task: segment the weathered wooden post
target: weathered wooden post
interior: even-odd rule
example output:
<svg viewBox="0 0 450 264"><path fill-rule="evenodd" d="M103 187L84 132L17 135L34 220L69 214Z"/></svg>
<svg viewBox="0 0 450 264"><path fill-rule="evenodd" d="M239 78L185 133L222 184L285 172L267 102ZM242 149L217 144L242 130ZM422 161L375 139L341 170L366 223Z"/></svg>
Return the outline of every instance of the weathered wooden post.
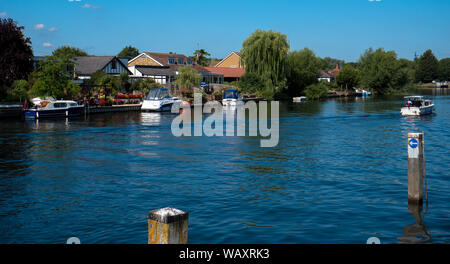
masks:
<svg viewBox="0 0 450 264"><path fill-rule="evenodd" d="M149 212L148 229L148 244L188 244L188 213L177 209L171 208L164 208Z"/></svg>
<svg viewBox="0 0 450 264"><path fill-rule="evenodd" d="M422 203L423 199L423 193L424 162L425 164L424 155L424 133L409 133L408 136L408 198L409 202Z"/></svg>

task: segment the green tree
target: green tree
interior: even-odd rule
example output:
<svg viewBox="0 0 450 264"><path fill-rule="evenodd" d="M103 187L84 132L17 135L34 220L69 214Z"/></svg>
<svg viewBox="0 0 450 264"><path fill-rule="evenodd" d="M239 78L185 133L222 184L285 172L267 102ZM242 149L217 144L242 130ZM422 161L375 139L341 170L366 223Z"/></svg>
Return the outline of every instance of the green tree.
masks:
<svg viewBox="0 0 450 264"><path fill-rule="evenodd" d="M15 80L23 79L27 78L28 74L32 72L33 68L33 64L32 61L33 55L30 38L25 37L24 32L23 34L24 27L18 26L16 22L11 19L4 19L0 18L0 100L4 99L10 87Z"/></svg>
<svg viewBox="0 0 450 264"><path fill-rule="evenodd" d="M316 56L312 50L306 48L299 51L294 51L289 53L287 59L287 81L289 94L292 96L297 96L301 94L307 86L318 82L318 77L321 67L321 63L320 59Z"/></svg>
<svg viewBox="0 0 450 264"><path fill-rule="evenodd" d="M430 49L429 48L417 61L416 78L416 82L429 83L438 78L438 72L439 62Z"/></svg>
<svg viewBox="0 0 450 264"><path fill-rule="evenodd" d="M126 46L126 47L122 49L122 51L116 56L121 58L125 58L129 60L130 60L136 57L140 54L138 49L132 46Z"/></svg>
<svg viewBox="0 0 450 264"><path fill-rule="evenodd" d="M327 95L328 91L328 86L324 82L320 82L318 83L312 84L306 87L304 92L308 100L314 100L319 99Z"/></svg>
<svg viewBox="0 0 450 264"><path fill-rule="evenodd" d="M149 93L150 89L157 88L162 88L164 87L162 84L156 83L154 79L152 78L145 78L143 79L139 79L133 82L130 89L132 90L130 91L138 91L146 95Z"/></svg>
<svg viewBox="0 0 450 264"><path fill-rule="evenodd" d="M52 54L55 57L61 59L72 59L76 57L83 56L88 56L88 53L78 48L69 46L63 46L54 50Z"/></svg>
<svg viewBox="0 0 450 264"><path fill-rule="evenodd" d="M192 57L190 57L200 65L203 66L209 66L210 61L211 60L206 57L210 57L208 56L212 55L203 49L199 49L194 52L194 56Z"/></svg>
<svg viewBox="0 0 450 264"><path fill-rule="evenodd" d="M12 91L11 89L8 93L9 97L8 99L14 101L18 100L18 101L22 102L22 101L27 99L28 95L29 85L27 81L25 80L16 80L12 85Z"/></svg>
<svg viewBox="0 0 450 264"><path fill-rule="evenodd" d="M438 72L438 76L440 81L450 81L450 58L444 58L446 59L441 59L439 62Z"/></svg>
<svg viewBox="0 0 450 264"><path fill-rule="evenodd" d="M367 89L373 90L380 94L387 94L394 93L405 88L405 87L409 82L407 71L405 70L397 59L397 54L393 51L385 51L381 48L374 51L370 48L361 56L359 61L360 69L359 68L361 84Z"/></svg>
<svg viewBox="0 0 450 264"><path fill-rule="evenodd" d="M359 74L357 70L357 69L350 65L345 65L340 72L336 77L336 81L338 85L342 88L351 89L359 84Z"/></svg>
<svg viewBox="0 0 450 264"><path fill-rule="evenodd" d="M73 62L71 62L67 59L61 59L54 56L48 56L46 61L41 62L41 70L36 73L36 79L30 91L31 95L36 96L51 96L55 98L59 98L75 96L76 88L72 84L71 80L72 74L70 71L67 71L67 65L73 65Z"/></svg>
<svg viewBox="0 0 450 264"><path fill-rule="evenodd" d="M199 86L203 77L199 74L198 74L196 70L191 67L187 66L185 66L183 67L178 68L178 72L179 72L175 81L174 84L178 87L182 89L190 89L196 86Z"/></svg>
<svg viewBox="0 0 450 264"><path fill-rule="evenodd" d="M286 60L289 49L289 45L287 40L287 36L278 32L271 31L256 30L253 34L244 41L241 53L243 61L246 67L246 72L259 75L262 80L265 84L263 87L259 87L259 90L265 90L264 94L268 96L285 89L286 83Z"/></svg>
<svg viewBox="0 0 450 264"><path fill-rule="evenodd" d="M326 58L321 59L321 70L325 70L327 71L336 68L336 65L338 65L341 70L344 67L345 63L345 61L329 57L324 57Z"/></svg>
<svg viewBox="0 0 450 264"><path fill-rule="evenodd" d="M120 81L120 83L122 90L127 91L125 92L130 92L131 85L130 82L130 78L127 72L122 72L119 77Z"/></svg>

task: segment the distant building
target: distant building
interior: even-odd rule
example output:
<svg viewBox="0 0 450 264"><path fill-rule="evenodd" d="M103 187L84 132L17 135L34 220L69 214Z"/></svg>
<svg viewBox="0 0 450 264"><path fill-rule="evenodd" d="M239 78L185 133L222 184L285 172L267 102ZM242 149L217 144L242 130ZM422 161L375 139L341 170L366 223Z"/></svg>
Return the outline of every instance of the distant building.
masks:
<svg viewBox="0 0 450 264"><path fill-rule="evenodd" d="M128 69L127 65L124 64L124 60L119 58L115 56L84 56L82 57L75 57L75 70L74 68L76 78L81 80L86 79L90 79L92 74L98 71L103 71L107 74L117 76L126 71L128 74L132 74Z"/></svg>
<svg viewBox="0 0 450 264"><path fill-rule="evenodd" d="M327 72L323 70L319 72L321 73L320 74L318 80L320 81L324 81L331 82L333 80L333 76Z"/></svg>
<svg viewBox="0 0 450 264"><path fill-rule="evenodd" d="M169 66L144 66L137 65L129 67L129 69L132 73L132 78L153 78L157 83L164 84L172 83L174 81L176 74Z"/></svg>
<svg viewBox="0 0 450 264"><path fill-rule="evenodd" d="M336 65L336 68L332 70L328 71L328 72L323 70L321 71L320 72L318 80L321 81L325 81L330 82L334 81L336 77L340 72L339 65Z"/></svg>
<svg viewBox="0 0 450 264"><path fill-rule="evenodd" d="M230 68L244 68L241 57L241 53L239 52L233 52L221 61L214 65L216 66L213 67Z"/></svg>

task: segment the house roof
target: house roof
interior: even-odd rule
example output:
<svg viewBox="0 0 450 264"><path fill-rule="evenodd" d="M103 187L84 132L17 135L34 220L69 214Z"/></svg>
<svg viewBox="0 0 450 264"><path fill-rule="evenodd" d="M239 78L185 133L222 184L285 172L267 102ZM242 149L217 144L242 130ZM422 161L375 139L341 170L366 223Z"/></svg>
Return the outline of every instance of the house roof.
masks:
<svg viewBox="0 0 450 264"><path fill-rule="evenodd" d="M222 63L224 61L234 54L238 56L239 58L241 57L241 53L239 52L231 52L229 55L215 65L214 67L216 67Z"/></svg>
<svg viewBox="0 0 450 264"><path fill-rule="evenodd" d="M136 69L144 75L153 76L173 76L176 74L175 73L170 67L152 66L136 66Z"/></svg>
<svg viewBox="0 0 450 264"><path fill-rule="evenodd" d="M321 72L320 70L320 74L319 77L322 78L332 78L333 76L325 71L323 69Z"/></svg>
<svg viewBox="0 0 450 264"><path fill-rule="evenodd" d="M245 69L239 68L229 68L211 67L204 67L206 70L212 73L225 76L223 77L226 78L238 78L242 77L245 73Z"/></svg>
<svg viewBox="0 0 450 264"><path fill-rule="evenodd" d="M336 77L339 73L341 70L339 69L339 65L336 65L336 68L328 72L333 76Z"/></svg>
<svg viewBox="0 0 450 264"><path fill-rule="evenodd" d="M168 60L170 58L182 58L185 64L186 64L187 60L187 58L186 56L182 54L178 54L172 53L173 54L167 53L161 53L149 52L145 52L143 53L152 58L161 64L165 66L169 65Z"/></svg>
<svg viewBox="0 0 450 264"><path fill-rule="evenodd" d="M120 60L116 58L118 57L112 56L84 56L82 57L75 57L75 70L78 74L85 75L90 75L100 70L103 70L113 59L117 59L118 62L121 63L124 68L128 69L128 67Z"/></svg>

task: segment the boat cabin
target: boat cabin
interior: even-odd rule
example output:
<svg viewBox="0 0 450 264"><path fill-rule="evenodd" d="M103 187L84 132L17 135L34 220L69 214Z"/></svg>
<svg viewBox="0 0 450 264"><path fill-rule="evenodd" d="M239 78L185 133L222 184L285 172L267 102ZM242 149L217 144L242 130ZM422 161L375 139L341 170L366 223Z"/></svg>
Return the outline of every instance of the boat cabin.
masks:
<svg viewBox="0 0 450 264"><path fill-rule="evenodd" d="M235 89L229 89L224 92L224 96L223 99L238 99L240 97L240 93Z"/></svg>
<svg viewBox="0 0 450 264"><path fill-rule="evenodd" d="M169 93L168 89L166 88L152 88L146 98L146 100L158 100L166 98L172 98Z"/></svg>

